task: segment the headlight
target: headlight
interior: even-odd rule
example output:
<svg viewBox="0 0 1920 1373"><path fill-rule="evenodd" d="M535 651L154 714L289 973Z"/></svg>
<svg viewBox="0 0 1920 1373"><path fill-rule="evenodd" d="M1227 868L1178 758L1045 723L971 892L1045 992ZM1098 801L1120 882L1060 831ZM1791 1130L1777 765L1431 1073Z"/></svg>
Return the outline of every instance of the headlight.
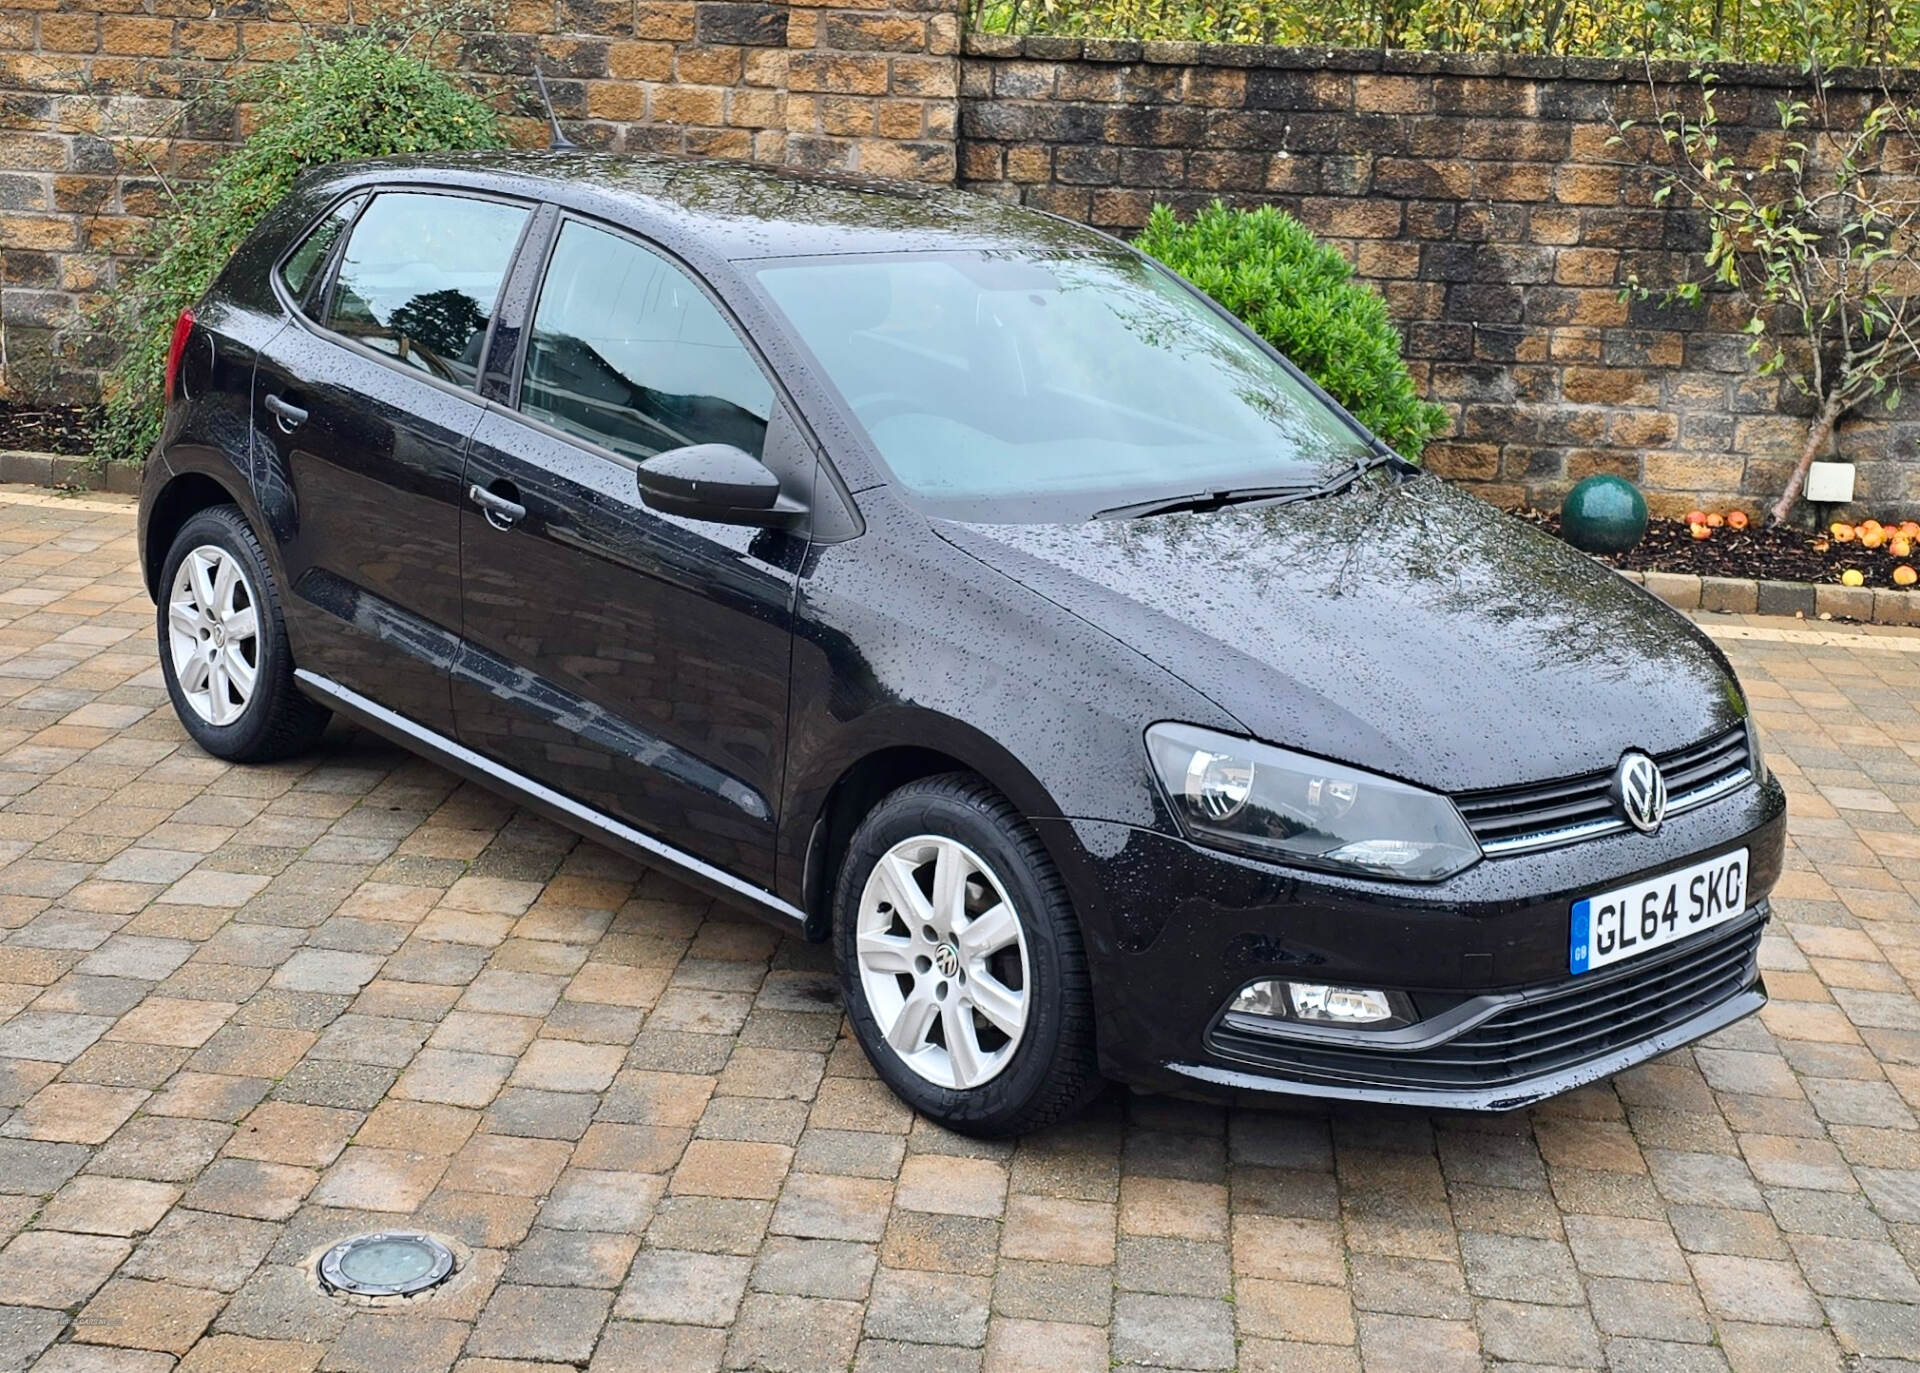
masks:
<svg viewBox="0 0 1920 1373"><path fill-rule="evenodd" d="M1756 783L1765 784L1769 775L1762 753L1758 729L1750 712L1745 721L1749 756L1749 768Z"/></svg>
<svg viewBox="0 0 1920 1373"><path fill-rule="evenodd" d="M1450 799L1400 782L1277 748L1186 725L1165 723L1149 727L1146 737L1152 764L1183 830L1196 841L1272 860L1374 877L1427 882L1448 876L1478 861L1482 853Z"/></svg>

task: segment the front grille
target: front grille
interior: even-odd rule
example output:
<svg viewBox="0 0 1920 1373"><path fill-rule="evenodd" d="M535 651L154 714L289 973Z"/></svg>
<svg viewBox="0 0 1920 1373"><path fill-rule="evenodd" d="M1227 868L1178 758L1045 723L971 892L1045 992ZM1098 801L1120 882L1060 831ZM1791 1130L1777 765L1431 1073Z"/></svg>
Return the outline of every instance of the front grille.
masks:
<svg viewBox="0 0 1920 1373"><path fill-rule="evenodd" d="M1453 799L1486 855L1494 856L1561 845L1627 829L1611 800L1612 771L1605 771L1565 780L1462 794ZM1668 787L1668 816L1690 809L1734 790L1751 777L1746 729L1741 724L1698 744L1655 756Z"/></svg>
<svg viewBox="0 0 1920 1373"><path fill-rule="evenodd" d="M1748 915L1736 930L1706 932L1699 944L1684 945L1663 961L1613 970L1593 981L1591 973L1515 1002L1454 1037L1425 1050L1361 1050L1322 1046L1245 1029L1229 1014L1207 1036L1208 1048L1221 1057L1261 1065L1293 1079L1345 1086L1414 1090L1497 1088L1575 1066L1631 1046L1706 1011L1740 992L1754 981L1764 916Z"/></svg>

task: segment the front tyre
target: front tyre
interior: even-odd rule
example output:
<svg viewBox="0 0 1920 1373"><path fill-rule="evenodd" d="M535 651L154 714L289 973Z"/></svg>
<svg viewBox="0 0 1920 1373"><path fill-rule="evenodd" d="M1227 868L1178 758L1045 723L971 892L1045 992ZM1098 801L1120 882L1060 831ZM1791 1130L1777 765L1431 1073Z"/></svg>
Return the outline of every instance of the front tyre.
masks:
<svg viewBox="0 0 1920 1373"><path fill-rule="evenodd" d="M1088 975L1079 930L1060 879L1033 830L1005 800L976 777L952 773L911 783L886 797L858 827L840 872L834 899L836 957L850 1025L877 1073L909 1106L948 1128L974 1135L1015 1135L1043 1128L1079 1108L1099 1089Z"/></svg>
<svg viewBox="0 0 1920 1373"><path fill-rule="evenodd" d="M157 622L160 657L166 686L177 715L194 740L211 755L237 762L266 762L300 753L318 741L330 712L298 692L277 591L264 552L239 510L231 505L208 508L189 518L175 537L162 567Z"/></svg>

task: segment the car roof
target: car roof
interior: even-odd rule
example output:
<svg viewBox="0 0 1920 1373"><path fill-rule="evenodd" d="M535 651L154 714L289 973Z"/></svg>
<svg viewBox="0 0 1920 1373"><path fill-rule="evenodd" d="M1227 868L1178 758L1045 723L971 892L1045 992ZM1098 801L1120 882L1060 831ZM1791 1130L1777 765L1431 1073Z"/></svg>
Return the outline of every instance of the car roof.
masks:
<svg viewBox="0 0 1920 1373"><path fill-rule="evenodd" d="M1104 235L1055 216L968 192L922 184L761 166L747 163L557 150L396 157L329 168L320 174L345 184L389 182L438 185L537 197L620 223L687 257L740 261L774 257L954 249L1063 252L1111 251L1114 242Z"/></svg>

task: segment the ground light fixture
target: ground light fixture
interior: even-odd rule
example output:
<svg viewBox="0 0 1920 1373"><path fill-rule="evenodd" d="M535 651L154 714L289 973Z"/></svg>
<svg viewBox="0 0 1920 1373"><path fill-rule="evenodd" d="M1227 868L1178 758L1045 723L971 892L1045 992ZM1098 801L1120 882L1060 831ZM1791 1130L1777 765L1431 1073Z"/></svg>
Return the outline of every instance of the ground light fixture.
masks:
<svg viewBox="0 0 1920 1373"><path fill-rule="evenodd" d="M328 1249L319 1262L319 1279L329 1291L365 1297L411 1296L444 1281L455 1268L455 1256L446 1245L428 1235L407 1232L378 1232L349 1238Z"/></svg>

